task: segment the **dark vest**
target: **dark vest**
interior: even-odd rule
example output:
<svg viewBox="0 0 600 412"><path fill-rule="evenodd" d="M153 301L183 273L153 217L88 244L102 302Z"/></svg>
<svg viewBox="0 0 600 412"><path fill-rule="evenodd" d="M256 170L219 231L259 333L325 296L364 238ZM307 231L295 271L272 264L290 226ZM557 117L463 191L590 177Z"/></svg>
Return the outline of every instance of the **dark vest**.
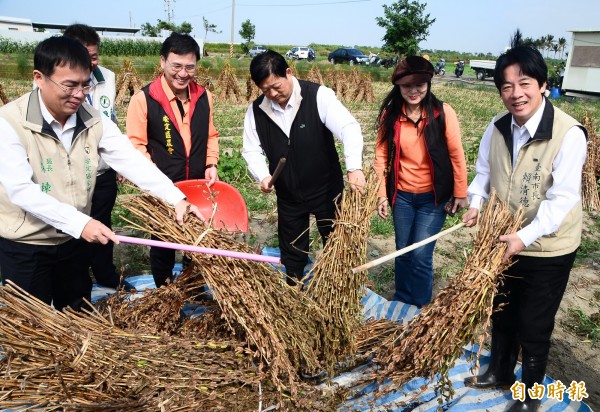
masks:
<svg viewBox="0 0 600 412"><path fill-rule="evenodd" d="M269 170L272 175L281 157L286 157L286 164L275 184L278 198L290 201L305 202L324 196L332 200L343 191L343 176L333 136L322 122L319 115L316 96L320 84L299 80L301 94L303 98L298 111L291 126L289 139L279 127L259 106L265 98L262 94L253 104L253 109L257 131L263 150L269 162Z"/></svg>
<svg viewBox="0 0 600 412"><path fill-rule="evenodd" d="M189 156L186 155L185 147L179 131L179 126L176 120L169 101L162 87L160 77L142 89L146 97L148 115L147 120L148 151L157 167L174 182L185 180L204 178L206 161L210 110L207 94L202 87L193 82L189 84L190 98L190 110L191 148Z"/></svg>
<svg viewBox="0 0 600 412"><path fill-rule="evenodd" d="M452 197L454 186L454 180L452 164L449 154L447 143L445 136L439 138L431 136L426 136L425 141L434 190L435 200L436 205L447 202ZM399 163L399 155L394 141L395 137L395 133L390 133L388 140L387 177L386 190L389 203L393 206L395 201L395 197L397 190L397 179ZM445 126L441 123L444 118L438 110L434 110L434 121L438 122L438 130L445 130ZM398 128L399 139L401 139L401 128Z"/></svg>

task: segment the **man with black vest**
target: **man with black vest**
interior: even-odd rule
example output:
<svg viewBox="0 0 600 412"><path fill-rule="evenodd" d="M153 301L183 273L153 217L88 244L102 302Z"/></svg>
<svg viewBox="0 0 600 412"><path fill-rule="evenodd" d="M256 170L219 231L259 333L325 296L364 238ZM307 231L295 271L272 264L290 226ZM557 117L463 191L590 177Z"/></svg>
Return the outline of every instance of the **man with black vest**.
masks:
<svg viewBox="0 0 600 412"><path fill-rule="evenodd" d="M190 35L173 32L163 43L160 53L160 62L163 73L157 78L132 97L128 109L126 124L127 134L134 145L174 182L192 179L209 179L209 186L219 179L217 173L218 151L218 133L213 125L212 94L193 80L200 55L199 45ZM156 286L164 285L171 278L175 259L175 250L152 247L150 251L151 268Z"/></svg>
<svg viewBox="0 0 600 412"><path fill-rule="evenodd" d="M332 229L336 202L343 189L343 174L335 145L334 136L342 142L349 184L353 190L363 190L365 179L362 169L363 139L359 124L337 98L332 90L322 85L296 79L282 55L270 50L255 57L250 64L251 79L264 93L248 107L244 123L243 142L243 154L250 172L259 183L261 190L266 193L276 190L278 218L278 233L282 264L285 266L288 283L293 284L303 276L304 268L308 262L309 240L309 218L312 213L315 217L319 233L325 243ZM271 178L282 158L286 160L279 176L272 186Z"/></svg>
<svg viewBox="0 0 600 412"><path fill-rule="evenodd" d="M507 244L504 260L514 257L514 264L508 268L494 300L495 311L492 316L491 352L489 367L483 374L465 379L465 385L477 389L516 388L514 372L519 350L522 350L522 373L520 390L514 390L513 395L523 393L523 398L511 405L510 411L536 411L540 405L540 399L532 398L528 390L543 384L555 317L565 290L580 242L582 226L582 206L580 192L583 166L586 156L586 131L576 120L551 104L544 96L547 79L547 66L539 50L521 44L516 34L513 47L500 56L496 63L494 80L503 102L508 111L497 115L489 125L481 140L476 167L477 174L468 189L472 207L462 216L468 227L477 223L479 209L493 187L511 210L523 209L525 219L521 229L511 234L500 236L498 240Z"/></svg>

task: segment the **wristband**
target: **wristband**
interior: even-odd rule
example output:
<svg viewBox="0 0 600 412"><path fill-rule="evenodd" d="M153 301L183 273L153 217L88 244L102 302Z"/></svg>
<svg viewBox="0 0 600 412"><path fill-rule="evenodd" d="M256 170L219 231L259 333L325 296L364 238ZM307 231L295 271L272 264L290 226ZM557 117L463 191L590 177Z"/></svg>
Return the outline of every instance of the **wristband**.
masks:
<svg viewBox="0 0 600 412"><path fill-rule="evenodd" d="M215 164L209 164L205 166L205 169L213 168L217 168L217 165Z"/></svg>

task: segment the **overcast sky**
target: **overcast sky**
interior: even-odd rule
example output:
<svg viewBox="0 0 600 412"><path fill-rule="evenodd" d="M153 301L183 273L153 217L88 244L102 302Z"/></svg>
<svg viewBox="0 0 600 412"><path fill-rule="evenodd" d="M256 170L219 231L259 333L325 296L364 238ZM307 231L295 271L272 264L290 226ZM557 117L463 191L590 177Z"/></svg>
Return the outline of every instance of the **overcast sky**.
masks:
<svg viewBox="0 0 600 412"><path fill-rule="evenodd" d="M234 19L234 43L243 41L238 33L242 22L248 19L256 26L255 43L269 45L307 45L310 43L381 47L384 30L377 25L375 18L383 16L383 4L392 4L392 1L376 0L276 0L171 0L171 6L175 25L188 20L194 27L193 36L204 38L202 16L215 25L221 33L208 33L207 42L230 42L233 13ZM422 48L499 54L504 50L512 33L519 27L526 37L538 38L550 33L557 39L563 36L571 45L571 34L567 30L588 29L600 29L600 0L572 0L568 1L548 0L429 0L420 2L427 4L426 13L436 20L431 27L428 39L420 44ZM147 22L155 24L158 19L167 20L167 0L102 0L90 2L78 2L63 0L0 0L0 16L28 18L35 22L67 24L78 22L93 25L106 25L122 27L137 27ZM231 8L235 1L234 14Z"/></svg>

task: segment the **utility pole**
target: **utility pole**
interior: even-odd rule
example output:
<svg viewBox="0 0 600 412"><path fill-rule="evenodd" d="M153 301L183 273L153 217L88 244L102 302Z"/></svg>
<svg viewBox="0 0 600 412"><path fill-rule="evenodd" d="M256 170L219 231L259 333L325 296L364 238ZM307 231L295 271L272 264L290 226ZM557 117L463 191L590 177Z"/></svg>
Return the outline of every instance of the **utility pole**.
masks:
<svg viewBox="0 0 600 412"><path fill-rule="evenodd" d="M235 0L232 0L232 10L231 27L231 31L230 50L230 58L233 58L234 44L234 24L235 4Z"/></svg>
<svg viewBox="0 0 600 412"><path fill-rule="evenodd" d="M174 15L173 8L171 4L173 2L174 4L175 0L164 0L166 5L165 5L167 16L167 23L172 24L174 24Z"/></svg>

